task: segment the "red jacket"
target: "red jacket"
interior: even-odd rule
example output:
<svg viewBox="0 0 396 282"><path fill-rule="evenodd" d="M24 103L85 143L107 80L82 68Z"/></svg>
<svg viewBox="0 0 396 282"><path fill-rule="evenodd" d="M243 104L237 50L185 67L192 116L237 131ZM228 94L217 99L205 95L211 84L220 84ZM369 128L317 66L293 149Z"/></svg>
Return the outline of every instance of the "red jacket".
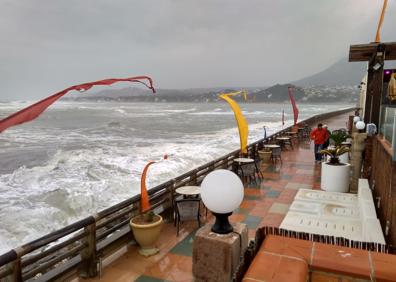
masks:
<svg viewBox="0 0 396 282"><path fill-rule="evenodd" d="M329 138L329 134L327 130L324 128L318 129L320 128L315 128L310 134L311 141L312 140L314 140L314 143L317 144L324 144L327 139Z"/></svg>

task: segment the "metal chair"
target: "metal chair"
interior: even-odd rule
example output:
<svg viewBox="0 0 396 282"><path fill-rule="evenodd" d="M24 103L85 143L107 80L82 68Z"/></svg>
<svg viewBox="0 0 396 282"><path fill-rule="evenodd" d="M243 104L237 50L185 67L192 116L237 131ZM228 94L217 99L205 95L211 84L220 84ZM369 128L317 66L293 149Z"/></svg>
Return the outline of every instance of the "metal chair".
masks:
<svg viewBox="0 0 396 282"><path fill-rule="evenodd" d="M254 157L256 172L259 177L260 178L264 178L264 177L260 169L261 167L262 161L259 155L259 153L257 150L256 153Z"/></svg>
<svg viewBox="0 0 396 282"><path fill-rule="evenodd" d="M201 225L200 218L200 204L201 200L200 199L192 198L188 198L186 199L179 199L175 201L175 208L176 212L175 216L175 220L177 228L177 237L179 234L179 230L180 222L186 221L197 220L198 222L198 227L202 226Z"/></svg>
<svg viewBox="0 0 396 282"><path fill-rule="evenodd" d="M273 147L272 152L271 158L273 163L274 163L279 159L282 165L281 152L281 148L274 148Z"/></svg>
<svg viewBox="0 0 396 282"><path fill-rule="evenodd" d="M248 183L250 182L251 178L253 178L257 185L256 176L256 170L257 170L255 161L250 163L248 163L240 164L238 171L238 174L241 175L242 179L247 178Z"/></svg>
<svg viewBox="0 0 396 282"><path fill-rule="evenodd" d="M288 146L293 150L294 149L292 139L292 137L287 137L289 138L288 140L284 140L283 143L285 147Z"/></svg>

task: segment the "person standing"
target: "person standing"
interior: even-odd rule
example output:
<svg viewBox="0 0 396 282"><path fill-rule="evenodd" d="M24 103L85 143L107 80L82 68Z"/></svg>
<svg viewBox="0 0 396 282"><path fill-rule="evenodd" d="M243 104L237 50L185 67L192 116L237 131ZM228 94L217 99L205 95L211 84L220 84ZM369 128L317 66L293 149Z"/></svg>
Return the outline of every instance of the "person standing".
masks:
<svg viewBox="0 0 396 282"><path fill-rule="evenodd" d="M330 141L331 131L329 130L327 125L325 125L327 124L323 125L323 128L327 131L328 135L328 136L322 148L323 149L327 149L328 145L329 147Z"/></svg>
<svg viewBox="0 0 396 282"><path fill-rule="evenodd" d="M314 145L315 161L317 162L321 162L322 156L322 154L320 154L320 150L322 150L325 142L329 137L328 131L325 129L321 123L317 124L317 128L313 129L311 133L310 134L310 139L314 141Z"/></svg>

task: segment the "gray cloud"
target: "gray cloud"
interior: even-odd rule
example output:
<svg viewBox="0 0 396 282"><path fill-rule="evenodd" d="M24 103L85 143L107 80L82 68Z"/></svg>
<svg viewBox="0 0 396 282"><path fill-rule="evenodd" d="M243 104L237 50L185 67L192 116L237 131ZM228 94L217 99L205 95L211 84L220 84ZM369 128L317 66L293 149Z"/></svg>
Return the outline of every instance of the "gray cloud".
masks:
<svg viewBox="0 0 396 282"><path fill-rule="evenodd" d="M348 54L349 44L373 42L382 1L362 0L337 0L329 1L307 0L216 0L160 0L130 1L78 0L58 1L0 0L0 35L2 39L0 47L0 99L38 99L77 83L109 77L123 77L146 74L154 78L157 88L184 88L226 86L260 86L295 80L319 71ZM396 1L390 1L383 28L382 41L395 41L391 36L391 27L395 26Z"/></svg>

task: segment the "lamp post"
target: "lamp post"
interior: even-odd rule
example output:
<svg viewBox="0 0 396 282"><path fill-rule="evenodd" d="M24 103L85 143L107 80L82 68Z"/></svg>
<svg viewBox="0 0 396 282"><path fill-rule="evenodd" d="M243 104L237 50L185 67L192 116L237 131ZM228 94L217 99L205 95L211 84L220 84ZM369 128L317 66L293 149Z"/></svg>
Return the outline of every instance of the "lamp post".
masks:
<svg viewBox="0 0 396 282"><path fill-rule="evenodd" d="M228 170L220 169L221 170L216 170L208 174L204 179L201 185L201 194L202 200L206 207L211 210L216 219L215 224L212 226L211 231L219 234L227 234L233 231L233 228L227 219L237 207L238 208L243 199L244 193L243 185L239 177L234 173Z"/></svg>
<svg viewBox="0 0 396 282"><path fill-rule="evenodd" d="M228 281L232 281L232 275L235 271L240 258L248 243L248 230L245 224L237 222L231 225L228 218L236 208L238 208L243 199L244 190L242 182L236 174L228 170L221 169L211 172L206 176L201 184L201 198L206 207L213 213L216 218L214 225L207 224L199 229L196 233L193 243L193 263L192 270L195 282L211 281L215 282Z"/></svg>

